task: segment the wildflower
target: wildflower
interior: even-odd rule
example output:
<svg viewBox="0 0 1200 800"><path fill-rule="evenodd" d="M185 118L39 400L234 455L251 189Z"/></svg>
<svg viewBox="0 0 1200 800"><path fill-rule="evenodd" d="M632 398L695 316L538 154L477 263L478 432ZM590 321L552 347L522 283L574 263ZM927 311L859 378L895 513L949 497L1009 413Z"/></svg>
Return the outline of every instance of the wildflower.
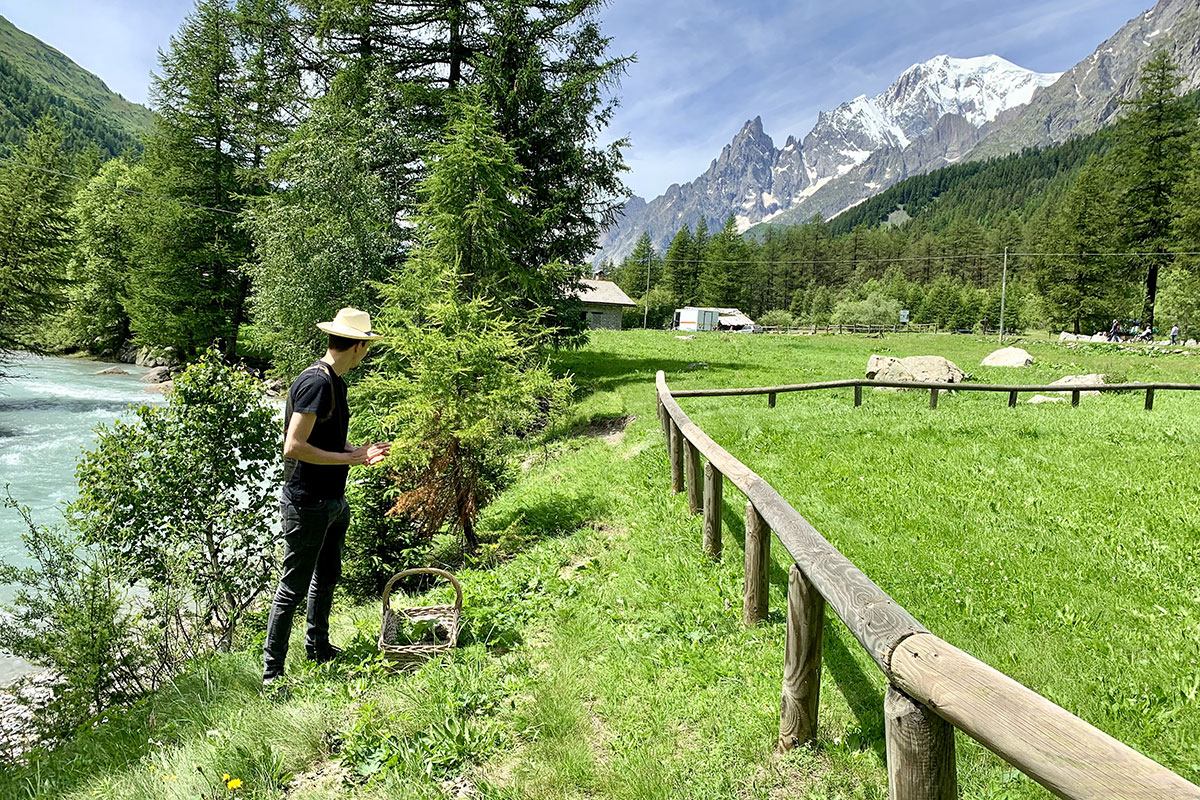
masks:
<svg viewBox="0 0 1200 800"><path fill-rule="evenodd" d="M228 773L224 773L222 776L222 781L228 783L230 779L230 775Z"/></svg>
<svg viewBox="0 0 1200 800"><path fill-rule="evenodd" d="M234 778L236 779L229 780L226 784L228 789L233 790L239 789L242 785L242 780Z"/></svg>

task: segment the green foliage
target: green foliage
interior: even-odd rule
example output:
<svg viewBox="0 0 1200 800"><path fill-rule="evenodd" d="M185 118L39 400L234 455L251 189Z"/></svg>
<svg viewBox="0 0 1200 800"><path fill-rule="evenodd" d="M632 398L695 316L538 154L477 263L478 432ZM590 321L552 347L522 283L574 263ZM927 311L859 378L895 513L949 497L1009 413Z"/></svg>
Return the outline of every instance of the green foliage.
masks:
<svg viewBox="0 0 1200 800"><path fill-rule="evenodd" d="M12 602L0 607L0 637L8 651L58 674L60 683L49 707L39 711L37 718L42 736L62 736L99 710L128 703L155 685L153 670L146 665L151 655L128 585L118 573L108 547L86 548L69 531L34 525L29 512L7 496L2 507L19 512L27 529L22 538L30 567L0 563L0 582L17 587Z"/></svg>
<svg viewBox="0 0 1200 800"><path fill-rule="evenodd" d="M100 428L97 448L83 456L77 471L80 493L68 516L85 541L106 547L125 578L140 583L164 601L160 609L169 615L158 621L177 638L188 657L209 647L229 648L239 623L256 598L267 589L274 569L275 481L279 460L279 431L274 410L264 401L258 381L225 365L211 351L176 378L165 407L139 407L137 423L115 422L112 428Z"/></svg>
<svg viewBox="0 0 1200 800"><path fill-rule="evenodd" d="M1163 276L1156 299L1155 317L1162 331L1169 331L1171 325L1178 325L1183 338L1195 338L1200 329L1200 278L1192 269L1179 266L1170 270Z"/></svg>
<svg viewBox="0 0 1200 800"><path fill-rule="evenodd" d="M325 338L313 323L331 318L340 307L375 308L378 300L371 283L384 279L398 264L407 234L396 225L399 200L379 166L370 138L372 130L387 131L391 127L385 115L388 103L373 103L366 114L358 114L344 99L345 84L338 82L326 94L286 144L271 154L271 177L284 187L253 205L247 218L257 257L250 266L253 282L253 316L264 330L264 339L272 352L275 372L293 376L309 364ZM382 94L389 84L381 75L372 85Z"/></svg>
<svg viewBox="0 0 1200 800"><path fill-rule="evenodd" d="M77 194L68 216L75 230L75 251L69 266L68 308L60 324L66 329L73 344L95 354L112 353L131 336L131 322L126 307L130 293L132 276L139 263L139 249L143 247L146 220L155 218L158 209L155 201L130 193L149 183L145 168L120 160L110 160Z"/></svg>
<svg viewBox="0 0 1200 800"><path fill-rule="evenodd" d="M651 286L657 286L663 278L663 260L655 250L648 233L643 232L634 249L622 262L615 272L614 280L630 297L643 297Z"/></svg>
<svg viewBox="0 0 1200 800"><path fill-rule="evenodd" d="M758 322L765 327L791 327L795 322L795 320L790 312L782 309L776 309L768 312L760 316Z"/></svg>
<svg viewBox="0 0 1200 800"><path fill-rule="evenodd" d="M0 355L21 345L36 347L34 332L62 298L67 262L70 256L70 228L67 217L71 189L67 179L52 173L65 171L66 159L62 149L63 131L51 117L42 117L13 156L31 168L9 168L0 170Z"/></svg>
<svg viewBox="0 0 1200 800"><path fill-rule="evenodd" d="M896 299L885 296L881 291L874 291L863 300L842 300L837 303L832 313L831 322L837 324L893 325L898 323L901 305Z"/></svg>
<svg viewBox="0 0 1200 800"><path fill-rule="evenodd" d="M512 152L495 133L489 114L475 95L459 101L444 144L435 147L431 173L422 186L424 199L416 223L417 246L400 274L382 287L385 302L377 323L388 338L380 370L364 381L364 391L374 398L380 427L395 443L387 463L401 490L392 511L415 519L428 536L448 525L462 532L471 550L477 546L475 522L480 510L507 480L509 457L520 438L546 422L558 410L568 391L567 384L555 380L538 360L539 332L531 319L521 328L503 314L491 291L502 291L520 274L511 272L510 252L516 245L511 199L519 194Z"/></svg>

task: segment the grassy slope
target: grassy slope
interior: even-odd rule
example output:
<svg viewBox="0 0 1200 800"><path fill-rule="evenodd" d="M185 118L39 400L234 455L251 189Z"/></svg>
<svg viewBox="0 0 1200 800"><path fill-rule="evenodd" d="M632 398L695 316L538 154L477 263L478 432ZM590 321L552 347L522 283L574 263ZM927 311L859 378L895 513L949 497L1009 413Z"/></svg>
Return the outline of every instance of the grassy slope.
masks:
<svg viewBox="0 0 1200 800"><path fill-rule="evenodd" d="M688 342L663 333L597 333L588 349L560 358L583 389L576 422L636 415L619 443L583 436L538 445L529 472L486 513L493 551L516 554L492 569L463 571L470 631L457 657L404 676L388 676L369 657L377 616L373 605L340 613L334 640L353 642L352 657L334 669L293 663L294 694L281 702L256 695L257 655L251 651L217 659L131 713L120 715L31 767L0 776L0 797L226 797L220 774L239 776L249 797L325 797L457 797L470 784L481 796L501 798L886 797L881 714L882 679L838 621L827 620L819 748L780 759L770 753L777 722L786 559L775 547L769 622L749 631L740 628L742 499L727 489L725 556L713 565L700 556L698 522L668 490L665 450L653 411L653 370L665 368L674 387L744 385L858 375L870 352L945 354L982 380L1034 382L1072 372L1104 371L1129 379L1195 380L1200 358L1131 356L1030 344L1039 365L1025 371L975 367L993 345L970 337L794 338L702 335ZM945 396L932 412L923 394L870 393L856 410L847 391L783 396L773 411L760 399L689 398L683 405L716 439L775 484L826 536L934 631L1194 780L1200 780L1200 723L1196 711L1200 586L1194 558L1196 482L1190 456L1200 444L1200 398L1164 392L1148 415L1138 395L1085 398L1082 406L1005 406L1006 395ZM1044 797L1044 792L960 736L959 770L965 798Z"/></svg>
<svg viewBox="0 0 1200 800"><path fill-rule="evenodd" d="M152 125L152 114L147 108L127 100L110 90L100 78L80 67L64 54L16 27L7 19L0 15L0 54L14 63L23 73L53 94L65 97L83 108L88 109L111 125L136 137L147 131Z"/></svg>

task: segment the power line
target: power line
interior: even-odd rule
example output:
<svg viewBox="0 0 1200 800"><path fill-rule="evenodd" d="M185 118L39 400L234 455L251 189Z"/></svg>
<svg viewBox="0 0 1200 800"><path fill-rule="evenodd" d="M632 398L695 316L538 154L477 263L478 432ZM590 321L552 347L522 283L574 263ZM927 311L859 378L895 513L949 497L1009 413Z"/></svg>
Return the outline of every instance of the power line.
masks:
<svg viewBox="0 0 1200 800"><path fill-rule="evenodd" d="M104 186L133 195L175 203L181 206L234 216L241 216L238 212L195 204L167 196L144 192L110 183L105 183ZM0 165L5 165L24 168L43 173L85 182L93 180L85 177L24 163L0 156Z"/></svg>
<svg viewBox="0 0 1200 800"><path fill-rule="evenodd" d="M1003 259L1003 253L980 253L955 255L880 258L849 258L814 260L754 260L671 259L670 263L696 264L767 265L825 265L871 263L920 262L930 261L985 259ZM1008 256L1095 257L1132 257L1200 255L1200 251L1134 252L1013 252L1009 251ZM662 264L668 263L664 257Z"/></svg>

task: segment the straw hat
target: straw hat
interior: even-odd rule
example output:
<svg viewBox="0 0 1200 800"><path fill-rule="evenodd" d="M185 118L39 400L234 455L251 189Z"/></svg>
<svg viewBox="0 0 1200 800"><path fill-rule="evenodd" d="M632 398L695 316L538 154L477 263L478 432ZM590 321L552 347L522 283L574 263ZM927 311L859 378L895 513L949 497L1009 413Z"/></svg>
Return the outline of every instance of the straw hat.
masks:
<svg viewBox="0 0 1200 800"><path fill-rule="evenodd" d="M357 340L370 340L382 338L382 334L375 333L371 329L371 321L368 313L354 308L346 307L338 311L333 321L329 322L318 322L317 327L326 333Z"/></svg>

